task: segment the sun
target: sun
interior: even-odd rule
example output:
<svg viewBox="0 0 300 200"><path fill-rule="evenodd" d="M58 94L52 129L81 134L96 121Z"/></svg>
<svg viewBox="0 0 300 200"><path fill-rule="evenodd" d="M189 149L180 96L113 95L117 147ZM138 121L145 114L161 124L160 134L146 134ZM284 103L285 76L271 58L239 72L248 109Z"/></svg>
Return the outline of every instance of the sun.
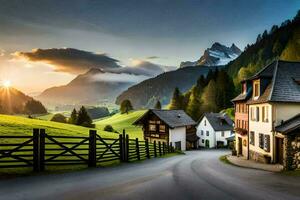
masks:
<svg viewBox="0 0 300 200"><path fill-rule="evenodd" d="M11 87L11 81L7 80L5 80L3 81L3 85L6 89L7 88Z"/></svg>

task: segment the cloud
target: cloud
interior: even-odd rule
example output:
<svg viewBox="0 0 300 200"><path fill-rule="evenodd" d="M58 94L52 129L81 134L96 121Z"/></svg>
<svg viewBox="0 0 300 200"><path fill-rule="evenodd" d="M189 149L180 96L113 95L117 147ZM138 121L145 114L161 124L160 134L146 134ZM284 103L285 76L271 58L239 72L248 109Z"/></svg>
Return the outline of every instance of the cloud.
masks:
<svg viewBox="0 0 300 200"><path fill-rule="evenodd" d="M164 72L162 66L147 61L141 60L136 60L131 60L132 66L123 67L118 69L111 70L117 73L124 73L138 75L142 75L146 76L151 77L155 76Z"/></svg>
<svg viewBox="0 0 300 200"><path fill-rule="evenodd" d="M24 58L30 61L35 62L41 62L51 64L56 72L65 72L73 74L80 74L85 72L91 68L99 68L105 71L111 69L118 68L122 67L118 63L119 61L104 54L97 54L92 52L80 50L72 48L53 48L49 49L35 49L30 52L17 52L13 55L18 58Z"/></svg>
<svg viewBox="0 0 300 200"><path fill-rule="evenodd" d="M101 73L97 74L92 77L91 81L98 82L114 82L121 83L119 82L130 83L137 83L149 78L148 76L140 75L129 74L123 73L116 73L104 72L106 73Z"/></svg>
<svg viewBox="0 0 300 200"><path fill-rule="evenodd" d="M5 50L1 49L0 50L0 57L4 56L5 54Z"/></svg>
<svg viewBox="0 0 300 200"><path fill-rule="evenodd" d="M148 57L145 58L149 60L155 59L159 59L161 57L155 56L150 56Z"/></svg>
<svg viewBox="0 0 300 200"><path fill-rule="evenodd" d="M24 63L24 59L25 61L24 67L29 66L33 67L42 66L47 66L54 69L55 72L64 72L75 75L83 74L90 70L91 68L100 69L103 73L95 75L95 76L91 81L125 82L136 83L155 76L170 70L170 67L164 66L147 61L138 59L130 59L131 62L129 66L123 66L119 65L119 61L104 54L99 54L91 52L76 49L72 48L52 48L50 49L35 49L30 52L14 52L14 60L18 61L19 60Z"/></svg>

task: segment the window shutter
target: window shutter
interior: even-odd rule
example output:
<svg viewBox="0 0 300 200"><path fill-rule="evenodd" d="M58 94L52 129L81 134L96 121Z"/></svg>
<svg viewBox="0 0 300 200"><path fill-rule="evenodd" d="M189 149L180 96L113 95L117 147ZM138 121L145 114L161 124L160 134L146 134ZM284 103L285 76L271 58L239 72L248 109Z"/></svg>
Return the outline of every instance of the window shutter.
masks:
<svg viewBox="0 0 300 200"><path fill-rule="evenodd" d="M256 107L256 121L259 121L259 107Z"/></svg>
<svg viewBox="0 0 300 200"><path fill-rule="evenodd" d="M263 149L264 147L264 136L263 138L264 135L260 133L259 136L259 147Z"/></svg>
<svg viewBox="0 0 300 200"><path fill-rule="evenodd" d="M264 138L264 150L268 152L270 152L270 136L269 135L265 135Z"/></svg>

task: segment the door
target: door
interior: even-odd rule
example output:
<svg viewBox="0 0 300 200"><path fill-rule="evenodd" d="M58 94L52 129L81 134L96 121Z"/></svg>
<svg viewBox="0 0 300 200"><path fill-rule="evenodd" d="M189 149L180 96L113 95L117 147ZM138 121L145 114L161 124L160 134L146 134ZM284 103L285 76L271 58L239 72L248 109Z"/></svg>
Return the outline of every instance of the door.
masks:
<svg viewBox="0 0 300 200"><path fill-rule="evenodd" d="M280 164L283 164L283 139L281 138L276 137L276 162Z"/></svg>
<svg viewBox="0 0 300 200"><path fill-rule="evenodd" d="M209 140L206 140L205 143L205 147L208 148L210 147Z"/></svg>
<svg viewBox="0 0 300 200"><path fill-rule="evenodd" d="M243 153L242 146L243 148L242 139L240 136L238 139L238 154L242 156L243 156Z"/></svg>
<svg viewBox="0 0 300 200"><path fill-rule="evenodd" d="M181 150L181 141L177 141L179 142L175 142L175 149L177 150Z"/></svg>

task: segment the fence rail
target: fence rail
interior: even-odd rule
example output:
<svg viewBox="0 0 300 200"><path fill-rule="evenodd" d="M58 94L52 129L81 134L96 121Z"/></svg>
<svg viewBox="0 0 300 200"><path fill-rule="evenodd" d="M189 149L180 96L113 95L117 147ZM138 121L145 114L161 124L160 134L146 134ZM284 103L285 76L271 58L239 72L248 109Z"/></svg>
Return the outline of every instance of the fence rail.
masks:
<svg viewBox="0 0 300 200"><path fill-rule="evenodd" d="M137 138L131 140L124 130L122 134L120 134L118 138L105 138L100 135L94 130L90 130L89 136L57 136L46 133L44 129L33 129L33 133L32 136L0 136L0 168L32 167L34 171L45 171L46 166L61 165L87 165L90 167L95 167L100 163L111 162L113 161L128 162L147 159L164 155L164 154L174 152L174 149L171 145L159 142L150 143L148 140L142 141Z"/></svg>

